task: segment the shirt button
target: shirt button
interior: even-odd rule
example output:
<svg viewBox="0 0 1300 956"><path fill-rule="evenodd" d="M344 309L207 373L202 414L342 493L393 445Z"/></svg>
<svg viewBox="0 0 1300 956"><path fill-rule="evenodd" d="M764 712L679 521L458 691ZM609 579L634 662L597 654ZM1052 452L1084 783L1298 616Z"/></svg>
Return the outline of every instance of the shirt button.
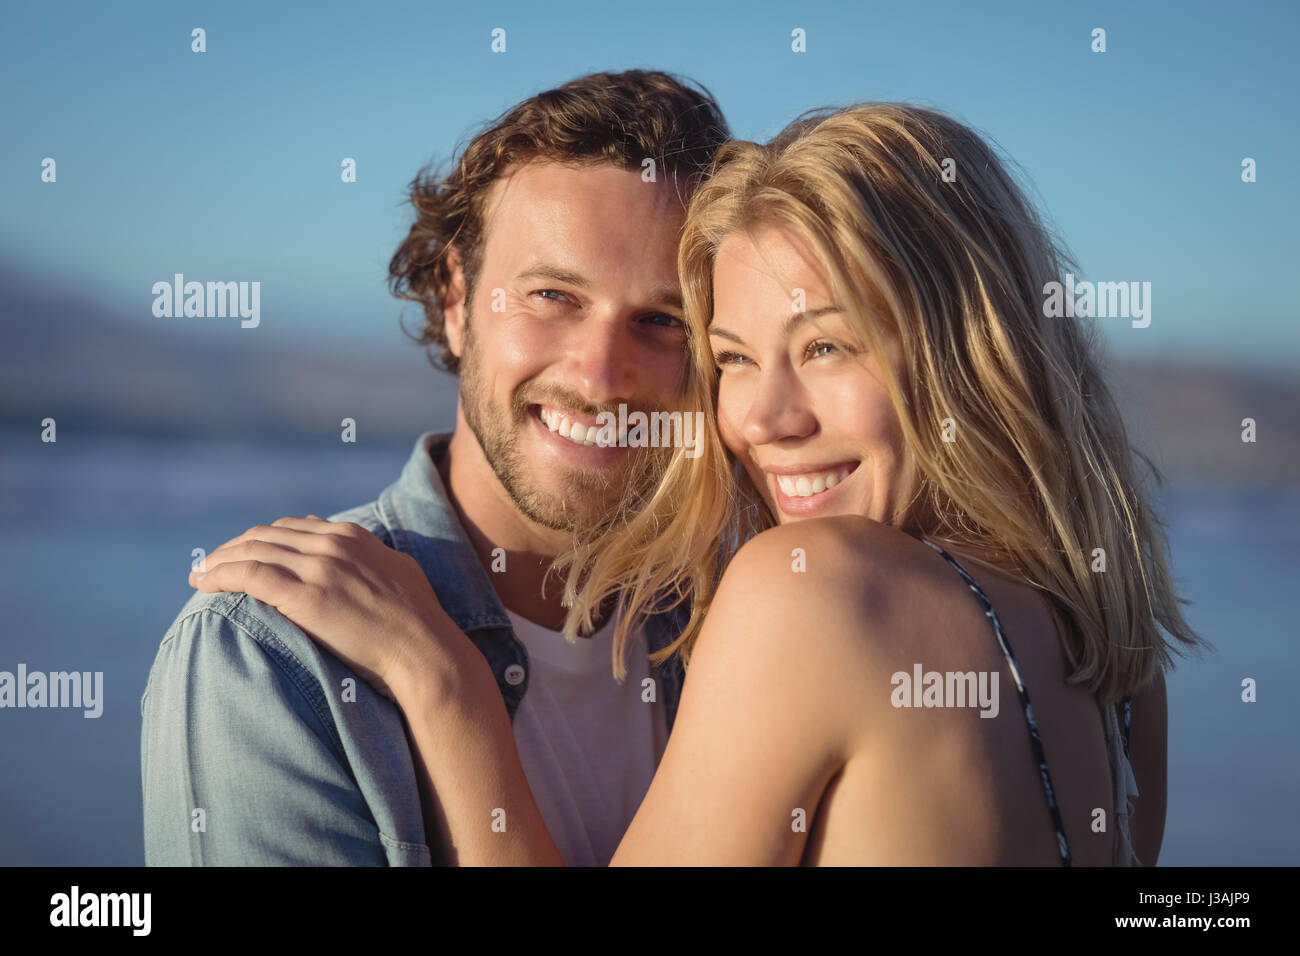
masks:
<svg viewBox="0 0 1300 956"><path fill-rule="evenodd" d="M505 681L512 686L516 686L522 683L525 678L525 669L520 665L516 664L512 664L505 669L504 674Z"/></svg>

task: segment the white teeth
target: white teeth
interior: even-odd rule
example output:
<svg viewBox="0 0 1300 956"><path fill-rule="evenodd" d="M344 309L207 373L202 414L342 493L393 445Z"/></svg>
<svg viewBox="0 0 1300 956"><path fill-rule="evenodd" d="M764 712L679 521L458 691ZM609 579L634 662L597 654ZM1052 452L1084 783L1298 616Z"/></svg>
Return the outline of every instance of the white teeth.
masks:
<svg viewBox="0 0 1300 956"><path fill-rule="evenodd" d="M805 475L797 476L776 475L776 481L781 492L790 497L808 497L822 493L834 487L845 479L852 469L847 467L835 472L830 472L810 477Z"/></svg>
<svg viewBox="0 0 1300 956"><path fill-rule="evenodd" d="M609 433L605 426L597 425L585 425L576 421L571 421L562 413L539 406L538 415L542 422L553 432L578 445L605 447L624 446L628 433L624 431L615 436Z"/></svg>
<svg viewBox="0 0 1300 956"><path fill-rule="evenodd" d="M596 426L587 426L576 421L570 422L566 416L541 406L539 410L539 416L545 425L553 432L576 444L588 446L599 444L598 439L600 428Z"/></svg>

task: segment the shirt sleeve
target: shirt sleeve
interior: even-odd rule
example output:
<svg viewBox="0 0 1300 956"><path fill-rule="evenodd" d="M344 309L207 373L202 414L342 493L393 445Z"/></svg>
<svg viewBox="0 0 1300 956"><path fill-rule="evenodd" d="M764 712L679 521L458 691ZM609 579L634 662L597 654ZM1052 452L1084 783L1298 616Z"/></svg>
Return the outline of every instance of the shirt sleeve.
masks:
<svg viewBox="0 0 1300 956"><path fill-rule="evenodd" d="M168 632L155 659L142 700L142 776L146 865L384 865L387 861L377 827L349 767L328 710L311 693L320 687L312 676L283 657L271 653L243 627L209 607L183 617Z"/></svg>

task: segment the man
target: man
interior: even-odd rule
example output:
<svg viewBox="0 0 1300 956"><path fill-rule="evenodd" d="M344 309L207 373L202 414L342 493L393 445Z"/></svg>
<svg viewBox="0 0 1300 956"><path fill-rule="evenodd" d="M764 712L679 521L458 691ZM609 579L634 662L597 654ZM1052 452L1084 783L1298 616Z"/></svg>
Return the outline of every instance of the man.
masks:
<svg viewBox="0 0 1300 956"><path fill-rule="evenodd" d="M600 411L670 407L681 386L686 346L675 252L689 192L729 132L713 97L658 71L586 76L520 103L473 140L445 178L418 175L411 189L417 220L390 265L392 291L425 307L424 344L440 347L442 365L461 379L455 432L421 435L401 477L372 503L332 516L356 523L421 564L443 607L490 663L507 707L530 786L566 864L605 865L644 796L671 728L683 674L676 660L652 672L647 655L673 642L683 623L675 614L651 619L629 651L629 678L620 685L610 672L612 620L570 645L559 632L565 615L554 578L542 588L550 561L572 543L574 532L598 526L639 474L635 450L584 441ZM424 828L416 773L399 711L275 610L243 593L195 594L162 640L141 705L146 863L152 864L363 864L420 865L455 860ZM655 681L654 701L642 702L642 679Z"/></svg>

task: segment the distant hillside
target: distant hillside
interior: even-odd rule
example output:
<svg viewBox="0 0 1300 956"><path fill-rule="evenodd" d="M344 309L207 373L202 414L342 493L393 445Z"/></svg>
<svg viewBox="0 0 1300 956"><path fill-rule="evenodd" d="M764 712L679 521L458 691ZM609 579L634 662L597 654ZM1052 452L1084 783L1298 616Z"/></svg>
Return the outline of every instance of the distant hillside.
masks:
<svg viewBox="0 0 1300 956"><path fill-rule="evenodd" d="M1177 486L1257 485L1300 489L1300 377L1260 376L1243 369L1130 363L1117 365L1110 379L1130 432L1131 443L1150 458ZM1256 442L1242 442L1242 419L1255 419Z"/></svg>
<svg viewBox="0 0 1300 956"><path fill-rule="evenodd" d="M171 320L127 319L102 313L79 298L36 289L0 265L0 427L35 429L43 417L54 416L64 437L81 430L195 437L273 438L278 441L335 440L343 417L354 418L366 439L404 444L421 431L454 423L455 380L430 367L421 348L402 340L393 319L381 332L393 339L391 358L344 354L283 345L252 330L208 329ZM1129 363L1116 366L1111 378L1136 446L1147 452L1175 485L1206 486L1237 484L1300 487L1300 376L1259 378L1244 370ZM1248 445L1240 440L1242 418L1256 420L1257 442Z"/></svg>
<svg viewBox="0 0 1300 956"><path fill-rule="evenodd" d="M252 329L203 327L204 320L134 319L104 314L74 297L29 290L27 283L0 267L0 424L34 428L44 416L55 417L61 431L85 428L143 433L241 437L274 436L287 439L337 436L342 418L355 418L361 435L405 441L429 427L450 427L455 419L456 380L428 365L424 350L400 336L394 312L376 332L392 339L391 357L322 351L306 339L299 348Z"/></svg>

